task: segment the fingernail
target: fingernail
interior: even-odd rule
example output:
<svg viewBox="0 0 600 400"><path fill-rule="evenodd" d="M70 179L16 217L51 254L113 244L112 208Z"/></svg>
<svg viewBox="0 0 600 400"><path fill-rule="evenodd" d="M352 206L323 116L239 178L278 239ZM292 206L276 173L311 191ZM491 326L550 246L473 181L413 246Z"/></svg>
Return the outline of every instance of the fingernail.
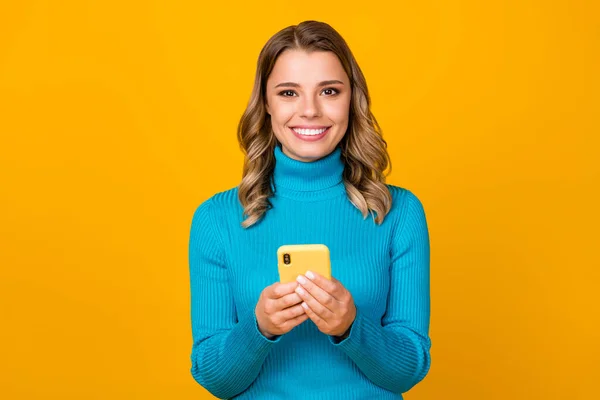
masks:
<svg viewBox="0 0 600 400"><path fill-rule="evenodd" d="M298 287L295 291L299 294L302 295L304 294L304 290L302 288Z"/></svg>
<svg viewBox="0 0 600 400"><path fill-rule="evenodd" d="M308 309L308 305L304 302L301 303L303 304L301 304L303 308L307 310Z"/></svg>
<svg viewBox="0 0 600 400"><path fill-rule="evenodd" d="M302 284L306 284L307 282L307 281L304 277L300 275L300 276L297 277L297 281L301 283Z"/></svg>
<svg viewBox="0 0 600 400"><path fill-rule="evenodd" d="M305 275L312 280L313 278L314 280L315 276L311 271L307 271Z"/></svg>

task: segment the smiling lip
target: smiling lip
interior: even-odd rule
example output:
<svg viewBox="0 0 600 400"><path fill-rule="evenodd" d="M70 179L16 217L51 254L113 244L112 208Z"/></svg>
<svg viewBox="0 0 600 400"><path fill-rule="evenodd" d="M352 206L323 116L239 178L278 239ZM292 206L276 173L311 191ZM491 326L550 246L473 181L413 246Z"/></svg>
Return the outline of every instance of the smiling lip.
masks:
<svg viewBox="0 0 600 400"><path fill-rule="evenodd" d="M291 128L306 129L320 129L329 128L329 126L316 126L304 125L300 125L298 126L291 126Z"/></svg>
<svg viewBox="0 0 600 400"><path fill-rule="evenodd" d="M304 141L308 142L312 142L320 140L329 132L331 127L327 127L323 126L319 128L305 128L297 126L293 128L306 129L320 129L327 128L323 133L316 135L308 136L310 135L302 135L296 132L294 129L290 128L291 132L298 138Z"/></svg>

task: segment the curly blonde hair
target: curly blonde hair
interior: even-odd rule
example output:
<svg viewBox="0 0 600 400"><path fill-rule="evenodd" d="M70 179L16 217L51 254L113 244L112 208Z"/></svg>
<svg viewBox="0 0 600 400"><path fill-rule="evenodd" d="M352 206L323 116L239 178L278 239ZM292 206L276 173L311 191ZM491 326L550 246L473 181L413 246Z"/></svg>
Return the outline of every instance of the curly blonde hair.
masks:
<svg viewBox="0 0 600 400"><path fill-rule="evenodd" d="M348 128L339 145L344 166L343 179L347 195L352 204L361 211L365 219L370 212L376 223L381 224L391 208L392 198L389 190L385 183L385 177L391 173L391 161L378 123L370 109L371 103L365 78L350 49L339 33L326 23L317 21L304 21L297 25L293 25L283 29L270 38L261 51L258 59L254 87L246 109L238 124L237 135L240 147L245 156L241 183L238 187L238 197L244 209L244 215L248 218L241 223L245 229L257 222L272 205L268 199L273 196L271 184L275 165L274 150L278 142L272 130L270 116L266 111L266 83L278 57L284 50L330 51L337 55L351 83L351 97ZM383 173L389 167L388 174Z"/></svg>

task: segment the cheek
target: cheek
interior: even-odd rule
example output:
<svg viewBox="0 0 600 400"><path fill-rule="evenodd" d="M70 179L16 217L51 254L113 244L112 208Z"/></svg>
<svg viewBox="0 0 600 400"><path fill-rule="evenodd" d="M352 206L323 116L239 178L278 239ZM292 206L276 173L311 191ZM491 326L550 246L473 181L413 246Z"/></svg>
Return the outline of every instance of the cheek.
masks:
<svg viewBox="0 0 600 400"><path fill-rule="evenodd" d="M349 103L338 102L333 104L328 105L326 109L326 113L327 117L336 123L339 124L345 123L349 117Z"/></svg>
<svg viewBox="0 0 600 400"><path fill-rule="evenodd" d="M285 103L274 101L270 108L272 121L277 124L284 123L294 114L294 108L293 104L289 103Z"/></svg>

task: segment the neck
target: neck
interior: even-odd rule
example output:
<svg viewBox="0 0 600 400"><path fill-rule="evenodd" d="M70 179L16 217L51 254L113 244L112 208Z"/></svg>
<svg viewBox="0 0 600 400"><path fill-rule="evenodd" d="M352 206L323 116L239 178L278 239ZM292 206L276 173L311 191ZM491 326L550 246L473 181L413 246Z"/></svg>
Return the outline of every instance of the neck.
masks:
<svg viewBox="0 0 600 400"><path fill-rule="evenodd" d="M275 195L281 195L285 197L306 198L326 198L345 193L345 187L343 183L343 178L344 164L341 158L341 150L338 146L329 154L322 158L312 162L307 162L296 160L283 153L279 144L274 149L275 167L273 174L273 183Z"/></svg>

